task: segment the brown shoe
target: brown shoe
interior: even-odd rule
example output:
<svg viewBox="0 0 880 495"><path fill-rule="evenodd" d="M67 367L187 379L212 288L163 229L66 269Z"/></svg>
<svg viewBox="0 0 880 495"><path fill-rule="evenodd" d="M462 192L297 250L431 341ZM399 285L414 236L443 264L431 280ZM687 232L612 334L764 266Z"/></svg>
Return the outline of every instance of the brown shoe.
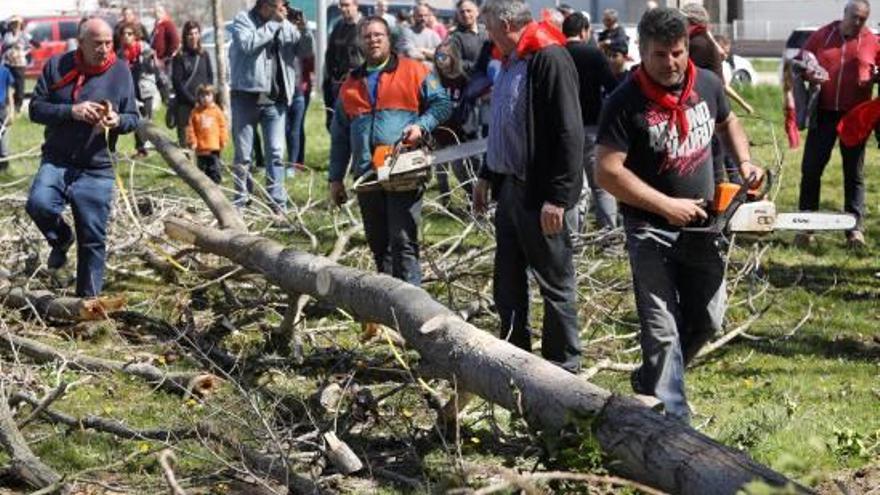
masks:
<svg viewBox="0 0 880 495"><path fill-rule="evenodd" d="M815 244L815 237L811 231L805 231L797 234L794 239L794 245L799 248L804 249L808 248Z"/></svg>
<svg viewBox="0 0 880 495"><path fill-rule="evenodd" d="M858 230L853 230L846 233L847 244L849 248L856 249L862 249L866 247L866 242L864 236L862 232Z"/></svg>

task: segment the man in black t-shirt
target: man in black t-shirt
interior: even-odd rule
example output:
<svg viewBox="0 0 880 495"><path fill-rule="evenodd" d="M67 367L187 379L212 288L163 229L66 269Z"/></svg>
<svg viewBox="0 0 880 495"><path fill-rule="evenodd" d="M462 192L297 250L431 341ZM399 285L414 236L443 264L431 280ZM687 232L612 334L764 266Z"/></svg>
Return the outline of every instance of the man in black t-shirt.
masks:
<svg viewBox="0 0 880 495"><path fill-rule="evenodd" d="M600 48L588 44L587 40L591 39L591 31L588 19L582 13L574 12L564 19L562 30L567 39L566 48L574 61L579 80L579 97L585 137L583 166L585 179L578 205L578 217L579 231L583 232L587 223L586 213L592 196L598 228L613 229L617 222L617 202L612 195L598 186L595 181L595 146L599 113L602 107L602 100L616 88L618 82L611 71L608 60Z"/></svg>
<svg viewBox="0 0 880 495"><path fill-rule="evenodd" d="M714 190L711 141L716 130L736 158L743 176L757 186L764 172L750 163L747 135L731 110L720 80L712 72L697 68L689 61L686 20L676 9L658 8L646 12L638 25L642 66L614 92L604 106L599 125L597 178L599 185L615 195L622 205L637 308L641 326L642 366L632 375L635 392L654 396L663 402L667 415L688 422L690 417L683 380L685 366L721 326L726 306L724 267L717 235L682 233L680 228L708 218L703 205L713 202Z"/></svg>

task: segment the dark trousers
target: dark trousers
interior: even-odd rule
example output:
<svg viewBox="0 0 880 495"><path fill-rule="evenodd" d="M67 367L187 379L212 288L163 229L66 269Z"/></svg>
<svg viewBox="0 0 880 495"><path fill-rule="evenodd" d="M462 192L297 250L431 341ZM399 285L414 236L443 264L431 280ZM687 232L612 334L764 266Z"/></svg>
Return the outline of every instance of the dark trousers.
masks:
<svg viewBox="0 0 880 495"><path fill-rule="evenodd" d="M81 169L44 162L40 167L32 184L25 209L52 247L66 247L73 239L73 233L61 215L67 203L71 204L77 243L77 270L76 295L80 297L95 297L102 291L105 262L105 247L106 229L111 209L114 189L114 177L111 169L95 170Z"/></svg>
<svg viewBox="0 0 880 495"><path fill-rule="evenodd" d="M209 154L201 154L197 156L197 167L208 176L211 180L217 184L220 184L222 180L221 175L220 152L216 151Z"/></svg>
<svg viewBox="0 0 880 495"><path fill-rule="evenodd" d="M493 286L495 304L501 320L501 338L527 351L531 352L531 334L529 326L528 270L531 270L538 284L543 300L542 357L573 373L580 369L581 347L577 317L575 271L573 265L573 249L571 236L576 224L576 211L573 207L565 212L563 233L552 236L543 235L540 223L540 210L527 208L525 204L525 185L517 180L509 177L504 179L500 186L495 217L496 243Z"/></svg>
<svg viewBox="0 0 880 495"><path fill-rule="evenodd" d="M423 189L393 192L381 190L361 192L357 195L363 221L366 238L374 258L378 271L418 286L421 282L421 274L419 262L419 250L418 233L421 216Z"/></svg>
<svg viewBox="0 0 880 495"><path fill-rule="evenodd" d="M633 387L637 393L655 396L663 402L667 415L688 422L690 414L685 392L684 375L686 366L710 338L721 329L726 308L726 291L724 279L724 262L715 236L678 234L644 227L627 228L627 244L632 273L636 306L640 322L640 342L642 350L642 365L633 375Z"/></svg>
<svg viewBox="0 0 880 495"><path fill-rule="evenodd" d="M183 148L187 148L186 136L186 132L189 125L189 121L193 107L182 102L178 101L175 105L174 109L175 113L175 119L177 124L176 128L179 146Z"/></svg>
<svg viewBox="0 0 880 495"><path fill-rule="evenodd" d="M844 113L819 109L815 126L808 131L801 167L802 171L800 190L799 208L803 211L813 211L819 209L820 199L821 178L837 139L836 126ZM849 148L841 143L840 149L843 165L844 193L844 210L855 215L857 222L856 230L862 230L865 208L864 159L865 144Z"/></svg>
<svg viewBox="0 0 880 495"><path fill-rule="evenodd" d="M14 93L13 98L14 106L15 104L16 113L20 112L22 107L25 94L25 75L26 67L9 67L14 79L13 84Z"/></svg>
<svg viewBox="0 0 880 495"><path fill-rule="evenodd" d="M325 107L325 126L328 131L330 130L332 120L334 115L336 100L342 84L341 81L337 83L325 83L322 88Z"/></svg>

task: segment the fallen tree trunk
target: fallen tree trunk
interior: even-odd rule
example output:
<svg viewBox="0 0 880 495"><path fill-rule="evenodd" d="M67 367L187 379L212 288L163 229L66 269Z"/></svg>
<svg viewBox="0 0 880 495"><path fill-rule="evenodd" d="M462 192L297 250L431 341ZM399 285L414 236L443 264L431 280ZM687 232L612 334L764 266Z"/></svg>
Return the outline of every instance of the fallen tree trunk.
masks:
<svg viewBox="0 0 880 495"><path fill-rule="evenodd" d="M557 431L573 421L590 421L602 449L613 459L612 465L618 472L667 492L689 494L733 494L750 481L759 480L775 486L793 485L798 492L809 493L807 489L766 467L686 426L656 413L633 399L616 396L541 359L468 324L421 289L387 276L341 266L326 258L286 249L276 242L239 231L221 231L195 225L179 218L166 221L166 232L170 237L227 258L250 270L258 272L288 293L306 295L328 300L364 321L380 323L399 330L409 344L421 354L421 371L441 378L454 379L464 392L470 392L523 415L530 424L542 430ZM202 180L198 185L184 177L199 192L213 212L235 212L223 194L207 196L202 189L217 187ZM164 156L175 169L197 170L178 153L165 152ZM146 139L159 138L170 144L153 125L146 125L139 130ZM222 225L231 223L218 217Z"/></svg>
<svg viewBox="0 0 880 495"><path fill-rule="evenodd" d="M166 233L171 237L232 260L261 274L288 293L307 294L330 301L365 321L376 322L399 329L408 342L422 357L422 369L434 376L455 380L461 388L523 415L531 425L543 430L557 431L572 421L590 422L602 448L613 459L612 464L616 470L634 479L669 492L686 494L735 493L746 483L758 479L776 487L793 483L782 475L680 423L653 412L633 399L614 396L608 391L576 377L541 359L468 324L421 289L388 276L341 266L325 258L287 249L275 242L256 236L207 228L178 219L166 220ZM806 488L796 486L800 492L809 492Z"/></svg>
<svg viewBox="0 0 880 495"><path fill-rule="evenodd" d="M192 393L191 388L206 376L211 376L204 373L182 372L167 372L148 363L140 362L125 362L64 352L34 340L8 333L0 333L0 342L6 342L12 352L17 352L25 355L39 363L59 361L66 362L71 369L89 371L104 372L108 371L125 373L137 376L154 385L168 392L181 395Z"/></svg>

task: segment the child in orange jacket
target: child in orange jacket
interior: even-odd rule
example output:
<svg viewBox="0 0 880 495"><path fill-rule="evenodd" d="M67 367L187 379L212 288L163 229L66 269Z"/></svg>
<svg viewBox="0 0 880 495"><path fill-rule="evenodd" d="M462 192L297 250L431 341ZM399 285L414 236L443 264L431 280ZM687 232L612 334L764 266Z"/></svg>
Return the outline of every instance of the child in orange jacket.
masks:
<svg viewBox="0 0 880 495"><path fill-rule="evenodd" d="M226 118L222 110L214 102L215 88L210 85L200 85L197 90L197 96L198 102L196 108L192 111L187 129L187 143L190 148L195 150L197 157L197 165L204 173L216 183L221 183L220 166L220 153L227 143L228 133Z"/></svg>

